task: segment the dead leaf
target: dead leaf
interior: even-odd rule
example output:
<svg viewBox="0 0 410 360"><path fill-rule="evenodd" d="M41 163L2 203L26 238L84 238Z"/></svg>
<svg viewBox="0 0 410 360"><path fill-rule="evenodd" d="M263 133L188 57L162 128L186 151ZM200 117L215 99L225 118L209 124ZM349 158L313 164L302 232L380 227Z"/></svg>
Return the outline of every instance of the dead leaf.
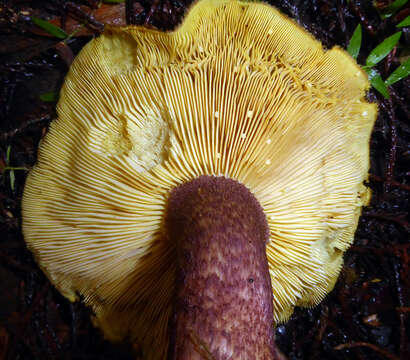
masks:
<svg viewBox="0 0 410 360"><path fill-rule="evenodd" d="M97 22L114 26L126 26L125 11L125 3L121 3L116 5L102 4L97 10L92 10L86 6L80 6L80 9L86 13L88 13L94 17ZM88 27L72 17L68 17L64 29L67 34L74 34L73 37L87 36L94 35L97 31ZM33 27L32 32L38 35L50 37L50 34L37 27ZM62 28L61 17L50 20L50 23Z"/></svg>

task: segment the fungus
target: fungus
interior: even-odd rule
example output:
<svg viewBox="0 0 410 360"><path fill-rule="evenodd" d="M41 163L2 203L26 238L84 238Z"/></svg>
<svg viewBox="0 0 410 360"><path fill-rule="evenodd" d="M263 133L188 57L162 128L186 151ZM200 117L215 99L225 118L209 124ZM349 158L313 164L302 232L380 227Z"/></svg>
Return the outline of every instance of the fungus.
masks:
<svg viewBox="0 0 410 360"><path fill-rule="evenodd" d="M251 334L234 325L251 316L253 306L262 306L263 322L286 321L295 306L311 306L319 302L333 287L343 262L343 253L352 242L362 206L368 203L369 191L365 186L369 165L369 137L378 110L364 98L369 85L365 74L348 54L338 47L326 50L309 34L269 5L231 0L203 0L194 5L177 30L167 33L141 27L107 28L104 34L88 43L74 61L62 88L56 117L40 145L37 162L27 179L22 205L24 237L39 265L58 290L71 301L81 298L94 312L93 322L113 341L127 338L141 348L146 359L164 359L168 345L168 330L175 296L177 301L172 319L177 338L179 328L190 321L183 311L197 307L195 295L207 294L208 318L218 328L227 316L228 329L221 329L215 345L204 341L209 351L225 351L240 359L245 352L234 353L231 336L238 329L246 340ZM187 269L208 279L195 283L190 290L183 287L193 278ZM242 308L229 308L231 291L235 291ZM193 343L204 340L185 328L185 334ZM226 245L209 241L222 238ZM261 294L261 300L254 302L252 297ZM201 265L208 273L198 274Z"/></svg>

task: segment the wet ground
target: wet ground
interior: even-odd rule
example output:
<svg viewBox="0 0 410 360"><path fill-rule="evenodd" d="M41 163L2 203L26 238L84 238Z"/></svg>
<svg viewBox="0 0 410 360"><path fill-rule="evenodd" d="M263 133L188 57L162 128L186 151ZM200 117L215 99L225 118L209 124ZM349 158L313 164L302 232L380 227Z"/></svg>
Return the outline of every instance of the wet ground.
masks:
<svg viewBox="0 0 410 360"><path fill-rule="evenodd" d="M179 22L190 0L129 1L97 7L100 2L95 0L74 1L52 0L46 2L0 1L0 258L0 359L133 359L128 345L113 345L103 340L99 332L90 323L88 310L79 303L70 304L48 282L25 247L21 232L20 205L26 172L35 162L38 143L55 114L55 97L74 56L91 38L101 32L105 23L126 24L143 24L161 29L171 29ZM345 256L345 265L336 287L326 300L313 309L298 309L288 323L277 328L277 343L288 359L410 359L410 225L409 221L410 163L410 79L396 83L390 90L390 100L372 89L368 95L370 100L378 103L380 112L371 140L371 172L369 184L373 191L372 203L364 211L357 231L355 243ZM397 31L396 24L410 14L409 8L402 8L384 21L380 15L391 1L321 0L279 0L270 2L295 19L328 47L338 45L345 48L358 22L363 26L363 45L358 62L364 63L366 55L381 41ZM65 44L34 26L29 19L32 15L52 20L70 33L80 24L85 24ZM399 46L377 67L384 79L397 67L401 58L409 55L406 51L410 42L409 28L404 28Z"/></svg>

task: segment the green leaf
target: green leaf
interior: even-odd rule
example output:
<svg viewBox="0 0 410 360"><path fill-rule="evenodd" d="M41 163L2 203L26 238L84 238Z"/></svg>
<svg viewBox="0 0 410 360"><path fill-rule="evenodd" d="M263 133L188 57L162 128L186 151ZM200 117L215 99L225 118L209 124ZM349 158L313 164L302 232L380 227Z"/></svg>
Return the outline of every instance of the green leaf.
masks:
<svg viewBox="0 0 410 360"><path fill-rule="evenodd" d="M403 27L410 26L410 15L408 16L402 21L398 24L395 26L399 27Z"/></svg>
<svg viewBox="0 0 410 360"><path fill-rule="evenodd" d="M31 19L33 23L47 32L51 35L60 39L64 39L68 36L66 32L62 29L60 27L56 26L49 22L33 16L32 15Z"/></svg>
<svg viewBox="0 0 410 360"><path fill-rule="evenodd" d="M361 24L359 23L355 30L349 43L347 49L348 53L355 59L357 59L357 57L360 51L362 38L362 33Z"/></svg>
<svg viewBox="0 0 410 360"><path fill-rule="evenodd" d="M108 3L115 4L124 2L126 0L103 0L103 3Z"/></svg>
<svg viewBox="0 0 410 360"><path fill-rule="evenodd" d="M13 170L10 170L9 172L10 182L10 186L13 192L15 189L15 174Z"/></svg>
<svg viewBox="0 0 410 360"><path fill-rule="evenodd" d="M394 72L386 79L385 83L389 86L405 78L410 75L410 58L406 60L406 61L396 68Z"/></svg>
<svg viewBox="0 0 410 360"><path fill-rule="evenodd" d="M390 97L387 86L378 72L374 69L367 69L368 76L372 86L386 98L389 99Z"/></svg>
<svg viewBox="0 0 410 360"><path fill-rule="evenodd" d="M385 19L391 17L395 13L409 1L407 0L396 0L388 6L382 10L382 14L381 15L382 19Z"/></svg>
<svg viewBox="0 0 410 360"><path fill-rule="evenodd" d="M18 167L10 166L6 166L4 169L4 171L19 171L17 170L29 171L29 169L25 167Z"/></svg>
<svg viewBox="0 0 410 360"><path fill-rule="evenodd" d="M373 49L369 55L366 60L366 65L370 67L374 66L375 65L385 58L392 50L395 47L399 40L401 35L401 31L400 31L387 38L375 48Z"/></svg>
<svg viewBox="0 0 410 360"><path fill-rule="evenodd" d="M51 92L44 93L39 96L40 100L44 101L45 102L57 102L58 100L59 93L55 91L51 91Z"/></svg>
<svg viewBox="0 0 410 360"><path fill-rule="evenodd" d="M10 144L7 148L6 153L6 165L9 165L10 161L11 151L11 146Z"/></svg>

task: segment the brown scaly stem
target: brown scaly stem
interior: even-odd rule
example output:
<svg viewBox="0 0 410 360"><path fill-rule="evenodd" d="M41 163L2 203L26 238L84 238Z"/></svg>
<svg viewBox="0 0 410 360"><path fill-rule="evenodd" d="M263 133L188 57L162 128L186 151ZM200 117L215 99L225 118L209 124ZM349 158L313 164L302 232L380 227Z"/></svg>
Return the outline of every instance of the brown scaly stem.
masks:
<svg viewBox="0 0 410 360"><path fill-rule="evenodd" d="M171 336L170 359L213 359L278 359L274 344L272 301L272 291L265 249L268 238L268 225L261 206L245 186L235 181L221 177L202 176L173 190L170 196L168 210L167 225L171 240L177 244L177 273L176 294L173 317L170 324Z"/></svg>

